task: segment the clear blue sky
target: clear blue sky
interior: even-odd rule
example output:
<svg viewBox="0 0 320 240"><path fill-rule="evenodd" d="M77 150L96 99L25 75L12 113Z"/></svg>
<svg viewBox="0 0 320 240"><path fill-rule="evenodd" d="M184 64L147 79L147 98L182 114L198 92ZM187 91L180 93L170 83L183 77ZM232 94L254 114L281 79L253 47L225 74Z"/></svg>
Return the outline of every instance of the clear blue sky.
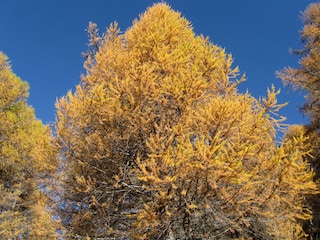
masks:
<svg viewBox="0 0 320 240"><path fill-rule="evenodd" d="M55 114L55 101L79 83L80 74L84 72L81 52L86 51L88 39L85 30L90 20L97 23L101 33L115 19L124 32L131 24L147 7L158 1L146 0L118 0L114 1L96 0L0 0L0 50L7 54L11 61L13 71L30 85L30 91L29 104L35 108L37 117L45 123L54 122ZM289 53L290 48L295 49L301 47L299 32L302 27L300 13L313 1L301 0L170 0L166 2L193 23L194 31L209 37L212 42L225 48L227 52L232 54L242 73L246 73L248 80L239 87L241 93L247 89L254 97L266 96L266 88L273 84L282 89L279 102L290 102L281 113L287 117L287 123L303 123L309 121L299 113L298 108L304 100L303 95L283 87L281 81L275 77L275 71L281 69L285 66L297 66L298 58Z"/></svg>

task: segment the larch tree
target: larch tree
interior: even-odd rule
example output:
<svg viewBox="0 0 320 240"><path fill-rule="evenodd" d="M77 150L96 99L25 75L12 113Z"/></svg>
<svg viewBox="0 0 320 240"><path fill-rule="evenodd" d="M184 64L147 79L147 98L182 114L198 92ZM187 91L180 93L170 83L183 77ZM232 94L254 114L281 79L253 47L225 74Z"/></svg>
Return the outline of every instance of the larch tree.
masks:
<svg viewBox="0 0 320 240"><path fill-rule="evenodd" d="M87 73L82 78L74 93L70 92L57 102L56 140L60 150L64 191L62 198L64 203L60 211L70 237L85 236L90 238L107 237L134 239L301 239L305 236L298 219L311 219L311 211L304 203L305 194L313 194L318 190L312 180L313 174L304 158L309 152L304 135L287 136L279 147L276 141L276 133L283 119L277 112L284 104L278 104L276 97L279 92L272 87L268 90L267 97L257 100L248 93L242 94L237 91L237 86L245 79L239 75L238 68L232 68L232 56L203 36L196 36L192 29L191 23L164 3L158 3L151 7L134 22L132 27L122 34L115 23L110 25L105 34L100 37L95 24L90 23L88 28L91 38L85 66Z"/></svg>
<svg viewBox="0 0 320 240"><path fill-rule="evenodd" d="M51 214L47 211L46 206L47 197L45 192L40 190L38 185L45 182L39 179L45 176L55 169L54 160L54 150L50 136L48 127L44 126L41 121L36 119L33 108L28 105L26 101L28 96L28 84L24 82L13 73L10 66L6 55L0 52L0 161L0 238L3 239L18 239L54 237L56 234Z"/></svg>
<svg viewBox="0 0 320 240"><path fill-rule="evenodd" d="M301 108L301 112L310 118L310 122L306 127L306 134L308 137L312 147L311 157L307 157L316 174L315 181L318 181L320 177L320 153L319 149L320 145L320 138L319 134L320 126L320 3L318 2L309 5L302 15L302 18L304 26L300 34L303 45L303 48L292 52L300 56L299 66L296 68L288 67L277 73L284 83L292 86L296 90L302 90L305 95L306 102L304 104ZM309 201L312 206L314 213L313 220L305 223L307 231L311 233L312 239L318 239L320 236L320 214L319 216L320 206L319 195L309 197Z"/></svg>

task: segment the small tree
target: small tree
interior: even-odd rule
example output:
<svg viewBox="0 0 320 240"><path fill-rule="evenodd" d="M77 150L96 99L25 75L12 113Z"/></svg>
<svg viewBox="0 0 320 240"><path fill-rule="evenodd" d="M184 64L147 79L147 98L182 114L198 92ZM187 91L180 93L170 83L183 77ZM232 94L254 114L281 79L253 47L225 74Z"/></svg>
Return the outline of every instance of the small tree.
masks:
<svg viewBox="0 0 320 240"><path fill-rule="evenodd" d="M28 95L28 87L27 83L20 80L11 70L6 56L0 52L0 156L0 192L1 196L0 203L0 237L4 239L15 239L21 237L26 238L31 237L48 236L52 237L55 233L50 214L45 209L45 194L37 189L38 188L40 174L44 174L54 169L52 160L53 150L50 140L47 127L43 126L41 122L35 118L34 111L26 102Z"/></svg>
<svg viewBox="0 0 320 240"><path fill-rule="evenodd" d="M303 90L306 94L306 101L301 109L304 114L310 117L310 122L306 128L306 132L312 147L312 151L311 155L308 159L316 173L315 180L318 180L320 176L320 153L319 149L320 143L319 133L320 127L320 52L320 3L314 3L309 5L302 15L304 26L300 34L302 42L304 45L301 50L294 51L294 53L301 57L299 63L300 65L296 69L289 67L278 73L278 76L282 79L285 84L289 84L296 89ZM316 240L320 235L320 217L319 213L320 209L319 195L309 197L309 202L312 206L314 214L312 221L306 223L307 230Z"/></svg>
<svg viewBox="0 0 320 240"><path fill-rule="evenodd" d="M188 21L164 3L159 3L148 9L124 34L120 34L116 24L112 24L105 35L97 38L95 25L91 24L89 28L97 50L94 55L90 50L85 65L87 72L76 89L75 93L70 92L57 102L57 142L60 146L62 162L65 166L64 175L64 198L67 203L62 209L67 226L71 236L108 237L126 236L130 239L223 239L229 238L284 239L296 239L305 236L297 219L310 219L310 211L303 206L304 195L315 193L316 187L312 180L313 175L303 157L309 153L303 135L286 139L279 148L276 143L276 130L281 124L282 118L277 116L277 111L283 106L276 101L277 92L272 86L266 98L259 101L248 94L239 94L236 88L243 78L237 80L238 68L232 68L232 57L221 48L211 43L205 38L194 34Z"/></svg>

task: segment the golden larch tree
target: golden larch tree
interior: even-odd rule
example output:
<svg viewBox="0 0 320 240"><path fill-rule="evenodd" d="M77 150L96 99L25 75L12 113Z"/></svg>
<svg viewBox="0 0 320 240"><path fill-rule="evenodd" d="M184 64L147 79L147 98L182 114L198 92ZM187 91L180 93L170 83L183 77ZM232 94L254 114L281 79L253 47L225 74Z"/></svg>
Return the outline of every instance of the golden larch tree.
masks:
<svg viewBox="0 0 320 240"><path fill-rule="evenodd" d="M318 182L320 175L320 138L319 134L320 126L320 3L318 2L309 5L302 15L302 18L304 26L300 34L303 45L302 49L293 51L293 53L300 57L298 68L287 67L282 71L277 72L278 76L282 79L285 84L288 84L296 90L301 90L305 95L306 101L301 108L301 112L310 118L310 122L305 126L306 130L306 135L308 136L311 148L311 154L308 160L316 174L314 179ZM307 198L313 209L314 215L312 221L307 221L305 228L311 235L312 239L318 239L320 236L320 206L319 195L313 195Z"/></svg>
<svg viewBox="0 0 320 240"><path fill-rule="evenodd" d="M279 92L271 87L266 98L257 100L248 93L242 94L237 92L237 86L245 77L239 77L238 69L232 67L232 56L203 36L195 35L190 22L163 2L151 7L134 22L132 27L122 34L115 23L108 28L106 34L99 36L95 24L90 23L88 28L91 38L85 66L87 73L82 78L74 93L70 92L57 102L56 140L60 148L60 158L64 167L62 180L64 188L63 197L66 204L60 210L70 236L105 237L124 237L131 239L302 239L304 234L298 219L309 219L311 212L304 204L304 195L316 193L316 186L312 180L313 174L303 157L309 153L303 134L292 138L287 137L279 147L276 141L276 132L283 118L276 113L284 105L277 103L276 97Z"/></svg>
<svg viewBox="0 0 320 240"><path fill-rule="evenodd" d="M45 178L40 182L40 178L46 176L55 169L54 159L54 150L48 128L35 118L34 109L27 104L28 90L28 84L24 82L13 73L10 66L6 55L0 52L0 161L0 238L3 239L14 239L43 238L56 236L54 225L51 219L51 215L46 209L46 204L47 198L46 193L39 188L39 184L45 182Z"/></svg>

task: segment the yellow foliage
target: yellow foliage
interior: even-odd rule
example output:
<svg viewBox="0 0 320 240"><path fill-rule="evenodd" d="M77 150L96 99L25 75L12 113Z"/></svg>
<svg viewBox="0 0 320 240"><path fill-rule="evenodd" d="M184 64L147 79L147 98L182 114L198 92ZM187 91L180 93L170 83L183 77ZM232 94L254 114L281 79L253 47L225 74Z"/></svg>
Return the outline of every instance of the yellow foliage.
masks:
<svg viewBox="0 0 320 240"><path fill-rule="evenodd" d="M86 207L75 213L69 235L100 237L118 237L126 235L129 239L164 239L171 237L178 239L206 239L233 238L237 236L241 239L296 239L303 231L297 219L310 219L310 212L304 210L304 194L316 193L316 187L312 180L313 174L304 159L308 151L302 137L292 141L284 141L280 147L275 141L276 132L284 119L277 113L283 105L277 103L278 91L273 87L267 91L267 97L260 101L247 94L237 93L237 85L245 79L239 76L238 68L232 68L232 56L202 36L196 36L192 30L191 23L163 2L150 7L123 35L113 24L102 38L94 55L89 54L85 67L87 71L74 93L69 93L57 102L57 118L56 127L57 139L65 169L65 199ZM94 217L89 222L83 220L89 211ZM95 36L95 27L91 24L91 35ZM96 179L91 184L88 179Z"/></svg>
<svg viewBox="0 0 320 240"><path fill-rule="evenodd" d="M42 235L54 237L56 234L52 226L51 214L46 215L44 211L44 204L38 201L39 190L37 190L37 184L40 184L39 176L44 176L51 172L56 168L55 154L48 128L35 118L34 111L26 102L28 95L28 84L22 81L12 72L6 56L0 52L0 142L0 192L1 196L0 205L0 239L16 239L21 237L25 238Z"/></svg>
<svg viewBox="0 0 320 240"><path fill-rule="evenodd" d="M319 149L320 143L319 131L320 127L320 91L319 93L320 85L319 77L320 79L320 54L319 50L320 44L320 2L316 2L310 4L302 14L303 28L300 33L301 40L303 44L303 48L292 52L300 56L298 68L287 67L282 71L277 72L279 78L281 78L285 84L290 84L295 89L303 90L306 101L301 107L302 112L309 117L310 121L306 126L292 126L287 134L288 139L291 141L299 142L300 134L305 135L309 138L304 141L309 145L309 152L307 159L311 167L315 172L314 180L319 183L320 171L319 163L320 153ZM311 206L314 213L313 219L305 222L304 228L311 234L310 238L317 238L318 232L318 227L320 224L320 217L318 213L320 209L319 195L311 195L306 198L306 202Z"/></svg>

